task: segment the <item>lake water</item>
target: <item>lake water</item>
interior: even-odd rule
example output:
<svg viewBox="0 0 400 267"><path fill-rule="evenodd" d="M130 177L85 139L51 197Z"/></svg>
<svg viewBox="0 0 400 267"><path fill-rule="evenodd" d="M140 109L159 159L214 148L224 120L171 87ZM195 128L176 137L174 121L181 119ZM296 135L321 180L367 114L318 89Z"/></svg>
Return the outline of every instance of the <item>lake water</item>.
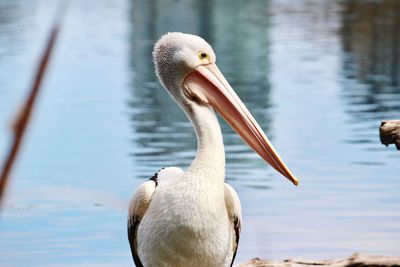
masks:
<svg viewBox="0 0 400 267"><path fill-rule="evenodd" d="M227 179L240 195L243 208L243 227L237 263L256 257L279 259L298 257L309 258L326 258L345 257L354 252L391 255L400 255L400 153L393 148L380 145L378 131L381 119L400 119L400 1L227 1L127 1L70 1L58 44L26 139L15 169L0 220L0 266L133 266L126 234L126 213L130 196L137 186L161 167L174 165L186 168L195 155L196 143L194 133L185 116L162 88L155 77L151 57L152 44L167 31L182 31L201 35L211 43L216 52L220 69L257 119L287 164L300 180L300 186L296 188L265 163L222 121L227 161ZM4 160L10 137L8 126L26 92L56 9L56 1L46 0L24 1L1 0L0 8L0 161Z"/></svg>

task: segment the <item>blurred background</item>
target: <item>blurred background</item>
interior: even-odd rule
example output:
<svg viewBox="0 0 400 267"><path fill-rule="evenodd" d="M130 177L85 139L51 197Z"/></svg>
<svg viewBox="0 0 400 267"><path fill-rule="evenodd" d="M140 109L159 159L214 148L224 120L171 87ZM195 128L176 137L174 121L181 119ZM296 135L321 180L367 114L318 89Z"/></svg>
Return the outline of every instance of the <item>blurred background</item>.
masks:
<svg viewBox="0 0 400 267"><path fill-rule="evenodd" d="M0 219L0 266L133 266L126 234L127 205L134 189L163 166L187 167L195 155L196 141L193 129L183 113L165 92L155 77L151 54L153 44L163 34L170 31L181 31L203 36L214 48L220 69L264 129L287 164L301 181L297 189L266 164L221 120L227 157L227 179L240 195L243 208L243 227L236 264L254 257L281 259L297 257L319 259L345 257L354 252L390 255L400 255L400 152L380 144L378 130L381 120L400 118L400 0L356 1L224 0L220 1L202 0L117 0L71 0L63 26L29 131L15 169ZM30 84L59 2L50 0L0 0L0 163L4 159L11 137L8 127Z"/></svg>

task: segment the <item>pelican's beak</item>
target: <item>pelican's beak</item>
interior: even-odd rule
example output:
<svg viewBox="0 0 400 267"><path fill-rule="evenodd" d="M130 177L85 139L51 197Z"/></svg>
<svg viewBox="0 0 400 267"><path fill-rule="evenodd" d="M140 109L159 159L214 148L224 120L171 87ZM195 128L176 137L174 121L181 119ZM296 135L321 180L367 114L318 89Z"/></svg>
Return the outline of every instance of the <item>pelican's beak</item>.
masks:
<svg viewBox="0 0 400 267"><path fill-rule="evenodd" d="M195 70L186 77L183 83L184 94L191 99L196 99L211 106L222 115L227 122L244 140L249 146L253 149L266 161L274 168L283 175L290 180L293 184L298 185L298 181L296 178L286 166L277 153L261 128L248 110L230 86L215 64L210 64L206 65L201 65L195 68Z"/></svg>

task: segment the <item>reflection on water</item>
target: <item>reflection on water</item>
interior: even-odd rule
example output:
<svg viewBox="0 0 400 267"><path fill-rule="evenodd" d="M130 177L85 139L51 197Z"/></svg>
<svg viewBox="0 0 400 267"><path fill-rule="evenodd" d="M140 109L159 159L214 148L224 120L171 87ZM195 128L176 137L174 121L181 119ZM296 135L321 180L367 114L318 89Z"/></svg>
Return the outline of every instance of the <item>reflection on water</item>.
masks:
<svg viewBox="0 0 400 267"><path fill-rule="evenodd" d="M270 119L267 112L270 104L269 97L269 84L267 79L269 64L267 55L269 51L268 24L268 2L256 1L245 3L247 1L221 1L217 2L205 1L183 1L181 5L176 5L174 1L133 1L131 7L131 19L132 27L131 42L132 46L131 63L133 74L132 99L130 100L132 125L135 133L134 138L135 145L133 154L136 161L145 162L138 171L140 177L147 177L162 166L175 165L185 167L189 165L195 154L196 141L192 127L183 113L162 88L155 75L151 54L154 43L163 34L169 31L179 31L202 35L214 48L218 57L217 63L231 84L242 98L244 102L248 104L261 125L267 132ZM234 179L243 174L243 169L250 170L255 166L253 160L256 156L243 143L240 139L225 123L223 129L228 160L228 177ZM234 14L229 20L223 19L230 14Z"/></svg>
<svg viewBox="0 0 400 267"><path fill-rule="evenodd" d="M352 115L351 122L354 126L354 133L350 140L353 143L373 143L376 138L376 127L380 120L398 118L400 109L400 2L391 0L366 2L354 0L343 2L342 31L342 41L345 55L343 59L344 74L343 95L348 103L347 112ZM368 129L375 131L367 133Z"/></svg>
<svg viewBox="0 0 400 267"><path fill-rule="evenodd" d="M0 266L130 266L132 262L125 231L127 203L134 188L163 166L174 165L186 168L195 155L196 141L193 129L184 114L167 94L155 77L151 55L153 43L167 31L182 31L201 35L214 47L220 69L257 119L289 166L300 179L300 187L295 188L268 166L221 120L227 156L227 178L239 193L243 205L244 224L237 258L239 262L255 257L282 259L291 257L314 258L344 257L355 251L378 254L398 254L400 243L400 186L398 176L400 169L398 152L380 145L377 130L381 119L400 118L399 61L399 1L352 1L228 0L218 1L172 0L126 1L89 0L72 1L54 60L23 152L0 223ZM8 133L5 128L30 79L31 72L46 35L56 1L46 0L22 1L0 1L0 162L6 145Z"/></svg>

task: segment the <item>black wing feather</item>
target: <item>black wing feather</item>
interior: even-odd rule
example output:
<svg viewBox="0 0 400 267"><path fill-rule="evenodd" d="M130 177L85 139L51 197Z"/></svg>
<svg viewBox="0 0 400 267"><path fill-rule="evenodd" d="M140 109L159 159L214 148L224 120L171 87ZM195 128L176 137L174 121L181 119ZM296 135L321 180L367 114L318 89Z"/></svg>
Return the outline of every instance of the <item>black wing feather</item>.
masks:
<svg viewBox="0 0 400 267"><path fill-rule="evenodd" d="M140 219L138 218L139 217L134 215L129 218L128 223L128 237L130 245L132 256L136 267L143 267L143 264L142 264L138 255L137 248L137 231L140 223Z"/></svg>
<svg viewBox="0 0 400 267"><path fill-rule="evenodd" d="M137 233L139 225L141 221L141 218L135 214L134 214L130 216L128 220L128 224L127 228L128 236L129 241L132 255L136 267L144 267L138 255L137 248ZM155 181L155 185L157 188L158 184L158 173L157 171L149 180ZM160 172L162 169L158 171Z"/></svg>
<svg viewBox="0 0 400 267"><path fill-rule="evenodd" d="M231 264L230 267L232 267L236 256L239 243L241 227L241 223L238 217L237 216L233 216L233 225L235 233L236 248L235 246L234 251Z"/></svg>

